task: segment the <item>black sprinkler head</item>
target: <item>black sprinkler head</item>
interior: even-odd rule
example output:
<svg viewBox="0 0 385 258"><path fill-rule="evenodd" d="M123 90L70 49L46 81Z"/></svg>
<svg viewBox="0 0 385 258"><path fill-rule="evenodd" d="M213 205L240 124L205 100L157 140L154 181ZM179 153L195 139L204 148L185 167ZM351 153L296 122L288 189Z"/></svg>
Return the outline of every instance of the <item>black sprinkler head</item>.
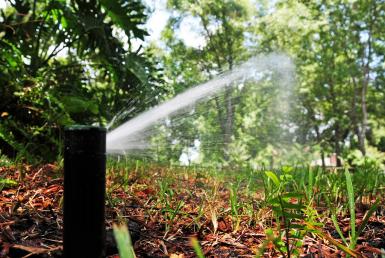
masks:
<svg viewBox="0 0 385 258"><path fill-rule="evenodd" d="M106 129L102 127L88 126L73 126L65 129L64 160L64 229L63 238L64 258L82 257L97 258L105 257L105 189L106 153Z"/></svg>

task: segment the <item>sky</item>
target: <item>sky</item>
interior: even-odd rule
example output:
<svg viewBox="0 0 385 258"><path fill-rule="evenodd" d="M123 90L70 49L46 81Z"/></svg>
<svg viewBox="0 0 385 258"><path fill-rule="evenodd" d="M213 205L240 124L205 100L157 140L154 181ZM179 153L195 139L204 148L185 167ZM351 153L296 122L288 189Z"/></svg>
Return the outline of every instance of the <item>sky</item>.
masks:
<svg viewBox="0 0 385 258"><path fill-rule="evenodd" d="M161 37L161 32L166 25L167 23L168 18L170 17L170 13L166 11L166 1L168 0L144 0L145 4L150 7L153 11L153 12L147 22L146 27L147 28L150 35L149 39L152 40L157 40Z"/></svg>
<svg viewBox="0 0 385 258"><path fill-rule="evenodd" d="M0 9L5 8L6 5L5 0L0 0Z"/></svg>
<svg viewBox="0 0 385 258"><path fill-rule="evenodd" d="M152 9L153 11L148 20L146 26L150 35L146 40L151 41L156 41L160 39L162 30L163 30L167 23L167 21L171 14L167 11L166 6L167 0L144 0L144 3ZM180 25L180 29L176 33L177 37L183 40L187 46L199 48L205 44L205 39L196 32L193 28L198 28L199 24L197 20L192 17L187 17L182 20Z"/></svg>

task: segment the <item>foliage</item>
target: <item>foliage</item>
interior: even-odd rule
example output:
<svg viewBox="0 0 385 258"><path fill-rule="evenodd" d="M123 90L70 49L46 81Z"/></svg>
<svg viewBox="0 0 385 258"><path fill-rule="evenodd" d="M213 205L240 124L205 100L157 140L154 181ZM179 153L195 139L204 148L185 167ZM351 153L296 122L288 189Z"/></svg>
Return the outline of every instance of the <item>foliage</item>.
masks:
<svg viewBox="0 0 385 258"><path fill-rule="evenodd" d="M156 96L160 97L163 93L161 85L161 72L156 66L156 62L151 52L133 48L132 42L136 39L143 40L147 33L142 27L146 19L145 7L138 1L131 1L128 5L121 1L70 1L58 0L52 1L18 0L9 2L7 7L1 12L0 25L0 105L1 122L0 133L0 148L7 156L28 158L39 157L46 160L53 160L60 154L62 127L76 123L105 125L119 111L134 101L137 109L130 116L157 101Z"/></svg>
<svg viewBox="0 0 385 258"><path fill-rule="evenodd" d="M303 239L307 233L314 231L310 228L319 225L310 215L310 219L305 218L308 214L304 212L310 213L311 206L309 205L307 211L304 197L306 196L300 191L296 190L296 187L294 179L292 175L293 169L289 167L282 167L282 174L278 177L273 171L266 171L265 174L268 179L267 185L271 179L275 187L268 187L266 199L271 206L277 221L278 232L278 236L272 238L273 243L278 250L285 257L289 257L292 255L299 256L299 248L301 247ZM266 234L273 236L274 234L272 230ZM304 225L303 221L307 221Z"/></svg>
<svg viewBox="0 0 385 258"><path fill-rule="evenodd" d="M182 155L198 149L199 157L190 163L206 163L217 166L272 167L289 162L309 162L315 158L311 154L321 155L323 162L329 154L336 153L339 166L344 161L354 166L368 161L383 165L384 121L383 115L384 83L384 7L381 1L275 1L189 0L168 0L167 5L170 17L159 44L152 42L145 48L135 42L143 42L148 34L144 28L148 12L140 1L52 1L19 0L8 2L8 7L1 11L0 26L0 148L3 154L21 159L31 159L38 157L49 160L57 159L60 152L62 127L76 123L106 125L110 120L112 128L159 101L230 70L257 53L286 52L296 64L296 79L281 82L278 74L264 74L259 83L250 82L226 88L221 94L197 107L190 116L185 117L172 126L160 126L160 134L152 139L159 149L153 154L156 160L177 164ZM188 42L180 36L188 21L193 25L190 32L198 39L199 45ZM195 146L196 140L200 141L200 147Z"/></svg>
<svg viewBox="0 0 385 258"><path fill-rule="evenodd" d="M342 232L342 231L338 224L336 210L330 202L331 201L327 199L328 204L332 211L331 217L333 224L335 227L337 232L344 243L349 249L354 250L356 246L358 238L363 231L367 224L369 219L376 210L379 204L379 200L376 200L370 208L365 214L361 223L358 229L356 227L356 216L355 207L356 209L355 200L355 195L353 183L352 178L349 171L346 168L345 173L347 195L350 219L350 223L349 238L346 238Z"/></svg>
<svg viewBox="0 0 385 258"><path fill-rule="evenodd" d="M0 178L0 191L4 189L11 188L17 186L18 184L17 182L11 179L5 178Z"/></svg>
<svg viewBox="0 0 385 258"><path fill-rule="evenodd" d="M114 235L117 245L119 252L120 257L123 258L134 258L135 256L134 250L132 244L130 234L128 230L127 226L123 225L119 226L114 224L113 229Z"/></svg>
<svg viewBox="0 0 385 258"><path fill-rule="evenodd" d="M195 253L198 258L204 258L204 255L202 250L197 239L195 238L191 238L190 241L191 241L191 245L193 246Z"/></svg>
<svg viewBox="0 0 385 258"><path fill-rule="evenodd" d="M232 69L239 62L246 59L248 53L244 47L245 37L249 15L252 5L245 1L202 1L198 2L186 0L169 0L167 6L173 13L165 29L162 34L162 38L167 47L163 55L163 63L165 67L165 78L170 83L176 94L197 83L209 80L218 74ZM184 123L178 122L178 126L171 128L173 139L178 140L180 145L178 156L187 149L192 147L195 138L202 142L200 150L202 162L210 160L212 164L220 163L224 160L233 163L230 159L231 155L231 138L235 129L234 108L231 103L234 94L230 88L225 90L224 96L220 96L196 109L196 114L184 119ZM197 26L191 30L202 39L200 46L193 46L178 37L177 31L181 29L184 19L193 21ZM203 130L200 131L193 130L191 124ZM183 138L189 139L185 142Z"/></svg>
<svg viewBox="0 0 385 258"><path fill-rule="evenodd" d="M275 172L271 171L265 171L264 188L266 201L271 206L276 217L277 225L265 234L271 235L266 241L272 242L276 248L280 251L283 256L289 256L296 253L296 248L300 247L295 241L303 241L303 237L310 233L312 233L325 238L341 250L354 257L356 257L357 240L369 222L369 218L378 210L379 204L378 196L379 186L377 183L379 176L383 177L380 169L370 171L370 167L361 167L356 169L352 175L347 169L334 172L327 172L320 170L299 170L289 167L283 167L280 171ZM319 207L323 205L327 205L331 222L343 243L326 235L323 229L322 217L325 216L318 213L314 206ZM364 196L368 196L376 201L370 202L358 228L356 212L358 205L362 205ZM349 216L349 227L348 234L340 228L340 219L344 214ZM368 178L362 185L362 178ZM365 176L366 173L376 176Z"/></svg>
<svg viewBox="0 0 385 258"><path fill-rule="evenodd" d="M384 88L378 85L383 81L384 68L381 60L384 60L383 42L384 38L384 21L383 16L379 14L385 10L382 1L278 1L273 12L261 18L257 32L262 34L260 43L264 52L279 48L289 53L296 60L299 84L297 89L298 103L295 107L294 120L298 126L297 133L302 142L311 141L321 145L323 153L334 152L341 156L345 148L359 150L364 156L368 154L368 148L373 131L378 124L383 124L383 117L379 111L376 99L384 99Z"/></svg>
<svg viewBox="0 0 385 258"><path fill-rule="evenodd" d="M381 200L384 193L383 183L385 176L381 170L368 167L358 167L350 171L342 169L334 170L323 170L319 168L311 168L283 166L276 170L254 170L250 168L226 169L222 170L197 167L186 168L177 166L151 165L145 163L123 161L130 170L130 187L113 187L113 191L124 192L129 195L139 196L149 209L148 216L157 220L165 238L184 236L181 232L196 235L206 256L210 256L215 250L219 250L222 237L227 239L225 245L232 243L234 249L238 246L243 250L252 246L255 255L255 239L262 241L258 248L258 255L268 254L272 256L297 257L310 250L309 245L318 246L320 242L329 248L320 250L314 247L312 253L322 252L328 256L327 250L339 250L353 257L359 257L364 248L362 243L370 230L375 225L374 221L381 216L383 204ZM241 240L248 236L247 231L251 229L253 242L247 243ZM211 240L219 242L213 250L209 244ZM263 239L255 238L256 231L260 233ZM178 207L182 201L184 207ZM361 179L367 177L366 183ZM237 240L233 244L232 237ZM377 249L370 249L372 253ZM138 180L133 185L133 180Z"/></svg>
<svg viewBox="0 0 385 258"><path fill-rule="evenodd" d="M336 153L339 167L343 159L351 164L356 164L356 159L351 158L354 151L359 151L363 157L376 157L373 148L381 148L381 131L385 123L377 101L384 98L382 61L384 57L382 49L384 21L380 14L384 7L376 1L356 2L288 1L278 1L272 5L260 0L255 4L248 1L199 1L169 0L167 7L172 13L163 34L163 63L167 80L171 84L175 94L197 83L208 80L224 71L233 69L235 65L258 53L281 51L291 56L296 65L296 82L276 82L277 75L268 75L256 86L246 86L241 90L228 90L194 110L194 115L184 118L178 125L169 129L171 137L162 141L159 145L168 146L175 140L172 149L173 157L169 156L170 148L163 158L177 160L193 146L194 139L200 139L199 163L236 166L274 166L287 162L311 162L316 154L321 156L324 164L329 153ZM190 32L200 39L198 45L191 44L177 35L187 20L194 25ZM289 92L287 96L278 96L282 92Z"/></svg>

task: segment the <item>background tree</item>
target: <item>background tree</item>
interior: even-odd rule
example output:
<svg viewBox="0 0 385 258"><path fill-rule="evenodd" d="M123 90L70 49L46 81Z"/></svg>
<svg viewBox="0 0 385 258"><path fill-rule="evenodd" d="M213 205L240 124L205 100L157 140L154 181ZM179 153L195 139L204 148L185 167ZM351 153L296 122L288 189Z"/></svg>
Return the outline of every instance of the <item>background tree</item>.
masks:
<svg viewBox="0 0 385 258"><path fill-rule="evenodd" d="M209 80L219 73L233 69L234 65L247 58L248 54L245 47L246 34L249 23L249 13L253 6L247 1L209 1L169 0L168 7L173 14L163 34L163 39L170 51L165 57L166 70L170 71L169 78L175 78L173 82L176 92L203 81ZM219 96L214 99L215 110L213 115L217 123L219 121L223 145L219 148L223 150L227 159L226 155L227 149L234 131L234 108L232 87L227 87L223 96ZM174 33L180 29L181 22L187 17L192 18L198 25L194 32L201 36L204 40L204 44L198 48L188 46Z"/></svg>
<svg viewBox="0 0 385 258"><path fill-rule="evenodd" d="M283 1L276 4L276 11L262 19L258 31L263 35L261 45L265 51L278 48L290 53L296 59L299 82L298 95L301 101L298 110L297 122L300 126L299 132L304 140L312 140L320 144L324 150L332 149L338 156L342 155L348 140L350 148L358 148L364 156L367 152L366 140L372 131L369 117L376 121L383 121L383 115L379 112L375 112L376 101L368 102L368 99L373 99L383 98L383 89L377 86L384 74L382 62L384 58L382 48L384 40L383 26L384 22L383 17L379 14L384 12L384 6L382 1Z"/></svg>

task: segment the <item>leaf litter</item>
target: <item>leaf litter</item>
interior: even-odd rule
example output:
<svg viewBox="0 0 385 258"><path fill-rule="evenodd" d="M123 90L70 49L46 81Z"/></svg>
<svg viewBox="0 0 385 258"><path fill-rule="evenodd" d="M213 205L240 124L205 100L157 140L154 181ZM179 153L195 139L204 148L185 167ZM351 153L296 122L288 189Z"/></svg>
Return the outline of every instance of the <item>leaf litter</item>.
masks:
<svg viewBox="0 0 385 258"><path fill-rule="evenodd" d="M136 257L197 257L191 244L192 239L197 239L205 257L255 257L258 253L263 257L281 257L274 243L267 238L266 230L271 227L275 234L279 234L276 222L270 210L262 205L263 195L261 189L256 189L252 194L239 191L238 196L239 205L237 214L232 213L230 201L229 179L225 179L190 171L158 167L150 167L147 172L129 171L110 171L107 176L106 213L107 236L106 243L108 257L119 257L112 233L112 228L115 223L128 223ZM63 216L62 209L63 187L63 171L55 164L49 164L37 167L24 165L4 167L0 168L0 178L11 183L2 185L0 199L0 257L62 257L62 244ZM299 256L304 257L340 257L346 255L333 244L342 242L329 218L322 218L324 222L323 235L309 234L302 239ZM356 257L381 257L385 248L385 225L384 206L382 202L380 211L371 216L354 252ZM349 216L337 219L344 234L349 231ZM364 217L365 207L357 207L357 228ZM128 176L121 175L128 172Z"/></svg>

